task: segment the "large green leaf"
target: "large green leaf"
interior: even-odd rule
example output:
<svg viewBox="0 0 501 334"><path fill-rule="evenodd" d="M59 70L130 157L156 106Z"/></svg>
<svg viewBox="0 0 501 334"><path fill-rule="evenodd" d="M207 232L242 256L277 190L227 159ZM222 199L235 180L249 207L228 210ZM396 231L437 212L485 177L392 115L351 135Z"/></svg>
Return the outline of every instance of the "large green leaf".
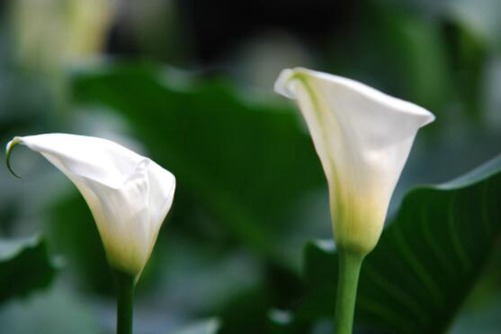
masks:
<svg viewBox="0 0 501 334"><path fill-rule="evenodd" d="M379 243L373 252L367 256L361 273L356 312L356 322L359 327L369 327L371 332L378 331L385 333L443 333L448 327L477 280L501 235L501 155L489 163L465 176L446 184L416 188L407 194L395 219L384 232ZM306 277L309 293L297 314L296 321L301 323L332 317L336 295L337 273L337 253L317 243L310 243L306 248Z"/></svg>
<svg viewBox="0 0 501 334"><path fill-rule="evenodd" d="M19 240L5 239L0 240L0 304L11 298L24 296L35 290L46 288L52 281L55 275L57 269L55 264L48 254L47 245L43 239L37 237Z"/></svg>
<svg viewBox="0 0 501 334"><path fill-rule="evenodd" d="M181 85L180 75L160 67L145 65L117 64L97 71L75 74L73 82L77 102L85 105L96 104L116 110L128 120L139 139L146 145L152 157L175 174L180 185L176 203L187 196L210 212L222 226L240 241L263 254L271 255L283 262L291 254L280 248L275 239L285 234L278 232L285 228L290 229L288 210L295 205L301 196L323 184L323 178L309 138L300 128L296 112L277 105L249 103L230 83L214 80L209 80ZM195 218L190 222L192 234ZM186 211L195 211L187 207Z"/></svg>

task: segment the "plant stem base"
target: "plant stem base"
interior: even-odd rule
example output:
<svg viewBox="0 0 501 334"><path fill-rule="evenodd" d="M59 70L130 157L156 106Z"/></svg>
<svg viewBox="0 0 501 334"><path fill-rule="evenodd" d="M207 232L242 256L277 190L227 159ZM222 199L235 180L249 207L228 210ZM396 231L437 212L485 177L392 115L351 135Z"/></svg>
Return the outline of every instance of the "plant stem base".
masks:
<svg viewBox="0 0 501 334"><path fill-rule="evenodd" d="M339 250L339 272L335 314L335 334L352 334L358 282L360 271L364 256L345 251Z"/></svg>
<svg viewBox="0 0 501 334"><path fill-rule="evenodd" d="M132 334L133 322L133 305L135 281L134 277L128 274L116 270L113 271L115 287L117 302L117 334Z"/></svg>

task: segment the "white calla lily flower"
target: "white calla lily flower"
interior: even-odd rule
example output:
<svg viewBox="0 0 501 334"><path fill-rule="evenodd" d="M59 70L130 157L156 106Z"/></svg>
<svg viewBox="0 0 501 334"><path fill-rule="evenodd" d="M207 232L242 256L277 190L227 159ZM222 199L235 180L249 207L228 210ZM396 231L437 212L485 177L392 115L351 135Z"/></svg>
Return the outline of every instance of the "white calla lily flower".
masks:
<svg viewBox="0 0 501 334"><path fill-rule="evenodd" d="M414 104L390 96L354 80L301 68L283 70L276 81L275 88L277 92L290 98L295 99L305 119L328 181L333 230L337 247L361 254L367 254L375 247L383 228L391 196L407 159L418 129L434 120L434 114Z"/></svg>
<svg viewBox="0 0 501 334"><path fill-rule="evenodd" d="M94 137L65 134L43 134L34 136L16 137L7 144L7 158L16 144L22 144L39 153L60 170L73 182L85 199L96 222L110 266L138 278L150 256L162 223L171 207L175 189L175 177L153 161L111 141Z"/></svg>

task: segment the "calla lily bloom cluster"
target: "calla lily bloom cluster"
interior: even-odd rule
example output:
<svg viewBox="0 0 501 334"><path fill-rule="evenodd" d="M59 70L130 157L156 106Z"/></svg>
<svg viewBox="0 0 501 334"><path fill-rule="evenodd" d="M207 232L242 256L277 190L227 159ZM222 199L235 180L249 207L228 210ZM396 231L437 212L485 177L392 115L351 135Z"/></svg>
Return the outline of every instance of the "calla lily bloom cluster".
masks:
<svg viewBox="0 0 501 334"><path fill-rule="evenodd" d="M363 256L374 248L381 234L390 199L408 156L418 129L434 120L434 116L428 111L416 105L390 96L354 80L301 68L283 70L275 84L276 91L284 96L295 99L305 119L328 181L332 220L335 240L338 247Z"/></svg>
<svg viewBox="0 0 501 334"><path fill-rule="evenodd" d="M339 266L338 291L336 297L336 334L351 334L352 330L358 279L364 257L374 248L380 238L391 197L409 154L419 128L433 121L435 117L430 112L414 104L392 97L354 80L301 68L283 70L275 84L276 91L296 101L306 121L316 150L327 178L334 236L338 250ZM13 147L20 143L39 153L67 176L79 190L89 206L97 225L110 266L114 269L117 289L117 334L132 334L133 289L148 260L157 238L161 225L172 205L176 182L172 174L151 160L113 142L99 138L66 134L44 134L35 136L15 137L7 146L7 165Z"/></svg>
<svg viewBox="0 0 501 334"><path fill-rule="evenodd" d="M138 278L149 258L156 240L160 227L172 205L176 182L172 174L151 160L113 142L99 138L66 134L43 134L34 136L16 137L7 145L7 158L15 145L21 144L41 154L71 180L86 200L96 222L110 266L116 270Z"/></svg>

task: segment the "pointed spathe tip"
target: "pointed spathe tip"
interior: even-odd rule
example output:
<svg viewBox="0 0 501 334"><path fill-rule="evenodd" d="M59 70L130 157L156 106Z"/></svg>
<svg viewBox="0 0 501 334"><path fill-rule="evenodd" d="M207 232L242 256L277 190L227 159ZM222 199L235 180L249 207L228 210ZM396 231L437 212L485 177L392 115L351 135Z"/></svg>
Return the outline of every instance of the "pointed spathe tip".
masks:
<svg viewBox="0 0 501 334"><path fill-rule="evenodd" d="M17 174L16 174L12 168L10 160L11 154L14 147L19 144L22 143L22 138L20 137L15 137L7 144L6 149L6 164L8 169L11 173L13 175L18 178L22 178Z"/></svg>
<svg viewBox="0 0 501 334"><path fill-rule="evenodd" d="M295 72L294 70L290 69L285 69L280 72L280 73L274 85L274 89L277 93L289 98L294 99L295 99L295 95L290 86L290 81L293 76Z"/></svg>

